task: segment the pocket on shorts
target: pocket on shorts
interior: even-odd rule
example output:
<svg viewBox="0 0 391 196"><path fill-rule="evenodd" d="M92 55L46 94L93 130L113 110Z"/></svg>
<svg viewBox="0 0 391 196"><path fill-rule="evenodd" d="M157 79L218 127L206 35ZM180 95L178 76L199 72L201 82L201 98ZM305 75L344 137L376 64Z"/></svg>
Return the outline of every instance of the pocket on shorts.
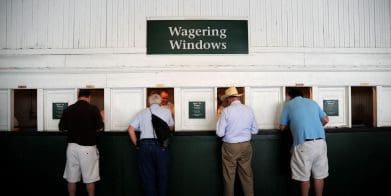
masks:
<svg viewBox="0 0 391 196"><path fill-rule="evenodd" d="M297 145L297 151L301 153L305 153L306 152L306 148L305 143L304 143Z"/></svg>

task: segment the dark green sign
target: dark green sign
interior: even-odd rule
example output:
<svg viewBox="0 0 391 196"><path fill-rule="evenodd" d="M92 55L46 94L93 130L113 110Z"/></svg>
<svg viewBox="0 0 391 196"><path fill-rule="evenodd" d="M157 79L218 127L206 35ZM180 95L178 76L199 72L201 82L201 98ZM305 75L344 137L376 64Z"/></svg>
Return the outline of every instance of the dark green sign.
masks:
<svg viewBox="0 0 391 196"><path fill-rule="evenodd" d="M323 100L323 109L325 113L329 116L338 116L339 114L338 100Z"/></svg>
<svg viewBox="0 0 391 196"><path fill-rule="evenodd" d="M205 102L196 101L194 101L189 102L189 119L205 119Z"/></svg>
<svg viewBox="0 0 391 196"><path fill-rule="evenodd" d="M247 20L149 20L147 23L147 54L248 54L248 24Z"/></svg>
<svg viewBox="0 0 391 196"><path fill-rule="evenodd" d="M68 103L52 103L52 119L61 119L63 111L68 107Z"/></svg>

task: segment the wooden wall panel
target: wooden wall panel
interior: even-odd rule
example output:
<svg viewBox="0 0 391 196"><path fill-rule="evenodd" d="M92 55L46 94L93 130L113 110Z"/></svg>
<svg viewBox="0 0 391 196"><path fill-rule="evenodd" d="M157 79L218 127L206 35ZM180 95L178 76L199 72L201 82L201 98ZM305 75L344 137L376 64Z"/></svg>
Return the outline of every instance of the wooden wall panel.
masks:
<svg viewBox="0 0 391 196"><path fill-rule="evenodd" d="M7 5L7 1L3 1L5 0L1 1L0 2L0 44L1 48L2 48L6 47L7 39Z"/></svg>
<svg viewBox="0 0 391 196"><path fill-rule="evenodd" d="M178 19L194 18L243 19L249 19L250 47L292 47L337 48L391 48L391 17L390 10L391 4L389 0L223 0L115 0L0 0L0 49L66 49L127 48L144 49L146 37L146 20L159 18Z"/></svg>
<svg viewBox="0 0 391 196"><path fill-rule="evenodd" d="M0 90L0 105L1 103L2 107L0 107L0 130L8 130L9 128L9 115L10 117L9 111L10 99L10 95L9 90Z"/></svg>

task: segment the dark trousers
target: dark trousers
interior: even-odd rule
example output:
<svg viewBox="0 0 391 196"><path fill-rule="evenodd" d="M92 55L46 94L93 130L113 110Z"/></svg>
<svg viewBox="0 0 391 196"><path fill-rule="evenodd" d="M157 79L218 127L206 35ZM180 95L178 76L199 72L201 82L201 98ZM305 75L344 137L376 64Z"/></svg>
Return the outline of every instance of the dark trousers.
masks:
<svg viewBox="0 0 391 196"><path fill-rule="evenodd" d="M141 178L142 183L146 196L167 196L168 180L168 170L169 156L168 149L161 148L156 140L142 140L140 143L140 147L138 151L138 166Z"/></svg>

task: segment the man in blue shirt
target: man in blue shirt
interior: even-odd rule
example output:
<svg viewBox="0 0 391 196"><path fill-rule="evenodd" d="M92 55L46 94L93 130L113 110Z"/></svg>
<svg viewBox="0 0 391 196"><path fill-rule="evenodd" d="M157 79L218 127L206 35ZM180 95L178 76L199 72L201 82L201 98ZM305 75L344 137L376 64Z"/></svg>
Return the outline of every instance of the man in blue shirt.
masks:
<svg viewBox="0 0 391 196"><path fill-rule="evenodd" d="M168 169L169 157L168 148L161 146L157 139L152 123L152 113L166 122L172 130L174 123L170 110L160 106L161 98L159 94L151 94L148 99L150 107L145 109L138 113L129 126L128 131L132 143L138 148L138 143L135 131L140 131L140 145L137 153L138 165L143 187L147 196L157 196L155 195L163 196L167 195L168 181Z"/></svg>
<svg viewBox="0 0 391 196"><path fill-rule="evenodd" d="M322 110L317 103L312 100L305 98L300 90L296 88L292 88L287 91L287 99L289 100L284 107L283 111L280 118L280 129L283 130L289 125L293 138L293 145L291 161L290 166L291 164L292 179L300 181L301 196L308 196L310 185L310 180L311 172L314 179L314 183L316 196L323 196L324 178L328 177L328 168L327 147L325 139L325 133L323 125L327 124L329 120L326 114Z"/></svg>
<svg viewBox="0 0 391 196"><path fill-rule="evenodd" d="M234 183L236 171L237 170L240 178L245 196L254 196L253 181L253 175L251 166L252 154L252 147L250 142L251 138L251 134L257 134L258 130L253 110L249 107L242 104L239 97L242 96L235 87L230 87L225 92L221 99L228 99L229 106L224 109L217 123L217 128L216 132L217 136L222 137L223 142L222 149L222 160L224 183L224 188L225 196L234 196Z"/></svg>

